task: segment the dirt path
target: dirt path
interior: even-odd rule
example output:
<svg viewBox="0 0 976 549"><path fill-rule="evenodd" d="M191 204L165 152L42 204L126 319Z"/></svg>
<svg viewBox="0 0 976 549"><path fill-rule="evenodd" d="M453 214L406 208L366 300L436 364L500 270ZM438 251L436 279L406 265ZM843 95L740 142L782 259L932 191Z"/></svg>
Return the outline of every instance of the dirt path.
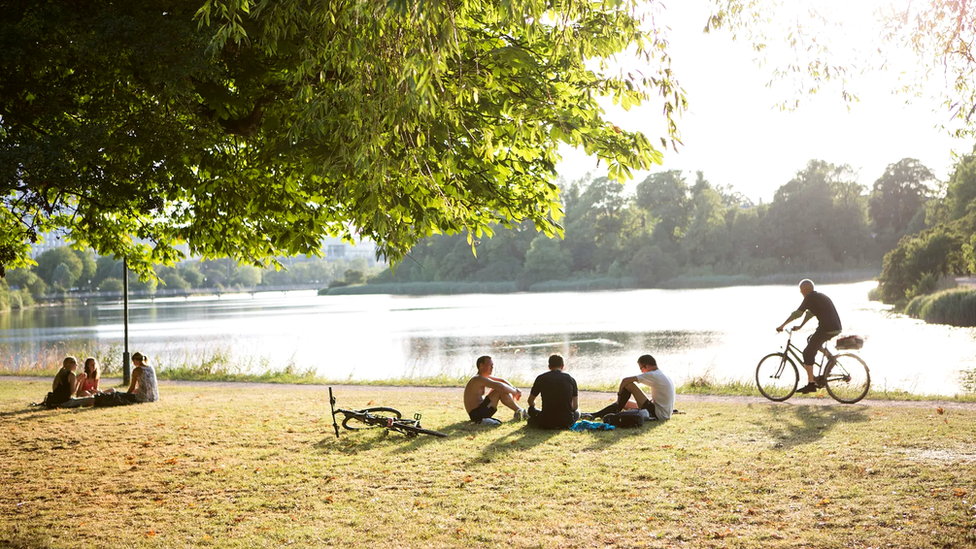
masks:
<svg viewBox="0 0 976 549"><path fill-rule="evenodd" d="M851 406L836 402L828 396L810 397L795 395L789 401L781 403L773 403L762 397L749 396L678 394L675 407L681 410L691 407L696 403L719 403L752 405L807 406ZM245 387L254 389L328 392L329 385L290 384L245 382L195 381L160 380L160 386L221 387ZM951 400L922 400L916 401L894 400L864 400L853 406L915 408L934 410L941 407L945 410L954 409L976 411L976 402L962 402ZM456 395L460 400L461 394L461 387L436 387L345 385L330 385L337 394L387 393L407 391L415 389L422 389L446 395ZM26 381L49 382L51 378L27 376L0 376L0 383L7 381ZM581 396L586 397L610 399L612 394L607 392L581 391Z"/></svg>

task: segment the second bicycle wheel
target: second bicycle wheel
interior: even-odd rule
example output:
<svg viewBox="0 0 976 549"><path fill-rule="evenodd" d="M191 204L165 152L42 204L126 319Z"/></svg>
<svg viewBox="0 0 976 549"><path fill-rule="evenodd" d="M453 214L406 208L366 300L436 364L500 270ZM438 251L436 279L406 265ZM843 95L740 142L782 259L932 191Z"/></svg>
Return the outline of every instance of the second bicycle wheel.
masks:
<svg viewBox="0 0 976 549"><path fill-rule="evenodd" d="M345 429L352 430L356 430L375 427L386 427L385 420L390 418L395 419L400 419L401 414L398 410L387 407L374 407L357 411L367 414L373 418L381 420L383 422L372 423L365 421L363 416L358 416L349 415L343 420L342 425Z"/></svg>
<svg viewBox="0 0 976 549"><path fill-rule="evenodd" d="M826 388L829 394L836 400L843 403L856 403L865 397L870 387L870 376L868 368L861 358L852 354L842 354L836 356L829 367L826 377Z"/></svg>
<svg viewBox="0 0 976 549"><path fill-rule="evenodd" d="M784 401L791 397L796 390L799 379L798 371L793 361L782 353L773 353L763 358L758 365L756 371L756 381L760 392L767 398L774 401Z"/></svg>
<svg viewBox="0 0 976 549"><path fill-rule="evenodd" d="M418 426L401 424L394 427L394 429L404 433L409 437L412 437L418 434L424 434L439 437L447 437L448 435L444 433L427 429Z"/></svg>

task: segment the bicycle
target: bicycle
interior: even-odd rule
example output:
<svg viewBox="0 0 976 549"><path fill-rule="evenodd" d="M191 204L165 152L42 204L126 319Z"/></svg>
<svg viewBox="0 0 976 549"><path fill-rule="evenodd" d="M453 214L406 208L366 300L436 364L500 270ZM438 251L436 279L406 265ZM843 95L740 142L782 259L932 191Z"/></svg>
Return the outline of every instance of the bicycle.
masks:
<svg viewBox="0 0 976 549"><path fill-rule="evenodd" d="M834 354L822 346L819 351L820 360L815 371L820 374L815 376L817 388L826 388L831 397L839 402L850 404L858 402L866 396L870 387L870 373L867 365L862 359L853 353ZM756 382L761 394L772 401L781 402L790 398L797 390L799 379L799 372L795 363L803 364L802 351L791 341L793 329L787 328L788 339L784 351L769 354L760 361L756 369ZM837 350L859 349L863 341L860 337L840 338L837 342Z"/></svg>
<svg viewBox="0 0 976 549"><path fill-rule="evenodd" d="M387 407L374 407L357 410L335 409L336 400L330 387L329 391L333 422L336 437L339 438L339 425L336 419L336 414L343 414L342 427L348 430L358 430L372 428L386 428L387 432L394 431L404 434L410 439L420 434L424 434L439 437L448 437L445 433L423 428L420 423L422 415L418 413L414 414L413 419L402 418L401 412L393 408Z"/></svg>

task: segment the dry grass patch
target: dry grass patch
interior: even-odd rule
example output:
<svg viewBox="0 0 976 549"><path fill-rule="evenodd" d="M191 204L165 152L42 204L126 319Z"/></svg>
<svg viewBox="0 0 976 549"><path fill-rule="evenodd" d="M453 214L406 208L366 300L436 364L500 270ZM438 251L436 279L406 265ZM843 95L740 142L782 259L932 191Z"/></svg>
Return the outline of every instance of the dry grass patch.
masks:
<svg viewBox="0 0 976 549"><path fill-rule="evenodd" d="M0 381L0 528L0 547L367 547L442 547L509 546L518 548L593 547L956 547L976 544L976 473L969 459L922 459L924 454L971 456L976 436L976 413L967 410L935 411L928 408L706 403L684 406L688 413L638 430L582 433L534 431L511 421L495 429L468 424L460 406L460 389L343 387L336 392L341 407L394 406L407 414L422 410L425 426L449 433L449 439L415 438L375 431L332 433L326 392L322 388L198 387L162 384L162 402L123 408L49 411L25 409L26 404L43 396L47 383ZM607 397L584 398L584 410L601 406Z"/></svg>

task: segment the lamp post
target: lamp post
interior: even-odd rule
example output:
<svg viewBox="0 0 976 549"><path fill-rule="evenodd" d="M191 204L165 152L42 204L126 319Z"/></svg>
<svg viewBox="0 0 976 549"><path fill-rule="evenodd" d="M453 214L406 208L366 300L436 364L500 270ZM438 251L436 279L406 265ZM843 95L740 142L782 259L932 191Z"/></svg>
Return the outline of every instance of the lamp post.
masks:
<svg viewBox="0 0 976 549"><path fill-rule="evenodd" d="M127 260L123 258L123 275L122 279L123 285L123 302L124 346L122 370L123 376L123 384L127 386L130 382L130 363L128 325L128 277Z"/></svg>

